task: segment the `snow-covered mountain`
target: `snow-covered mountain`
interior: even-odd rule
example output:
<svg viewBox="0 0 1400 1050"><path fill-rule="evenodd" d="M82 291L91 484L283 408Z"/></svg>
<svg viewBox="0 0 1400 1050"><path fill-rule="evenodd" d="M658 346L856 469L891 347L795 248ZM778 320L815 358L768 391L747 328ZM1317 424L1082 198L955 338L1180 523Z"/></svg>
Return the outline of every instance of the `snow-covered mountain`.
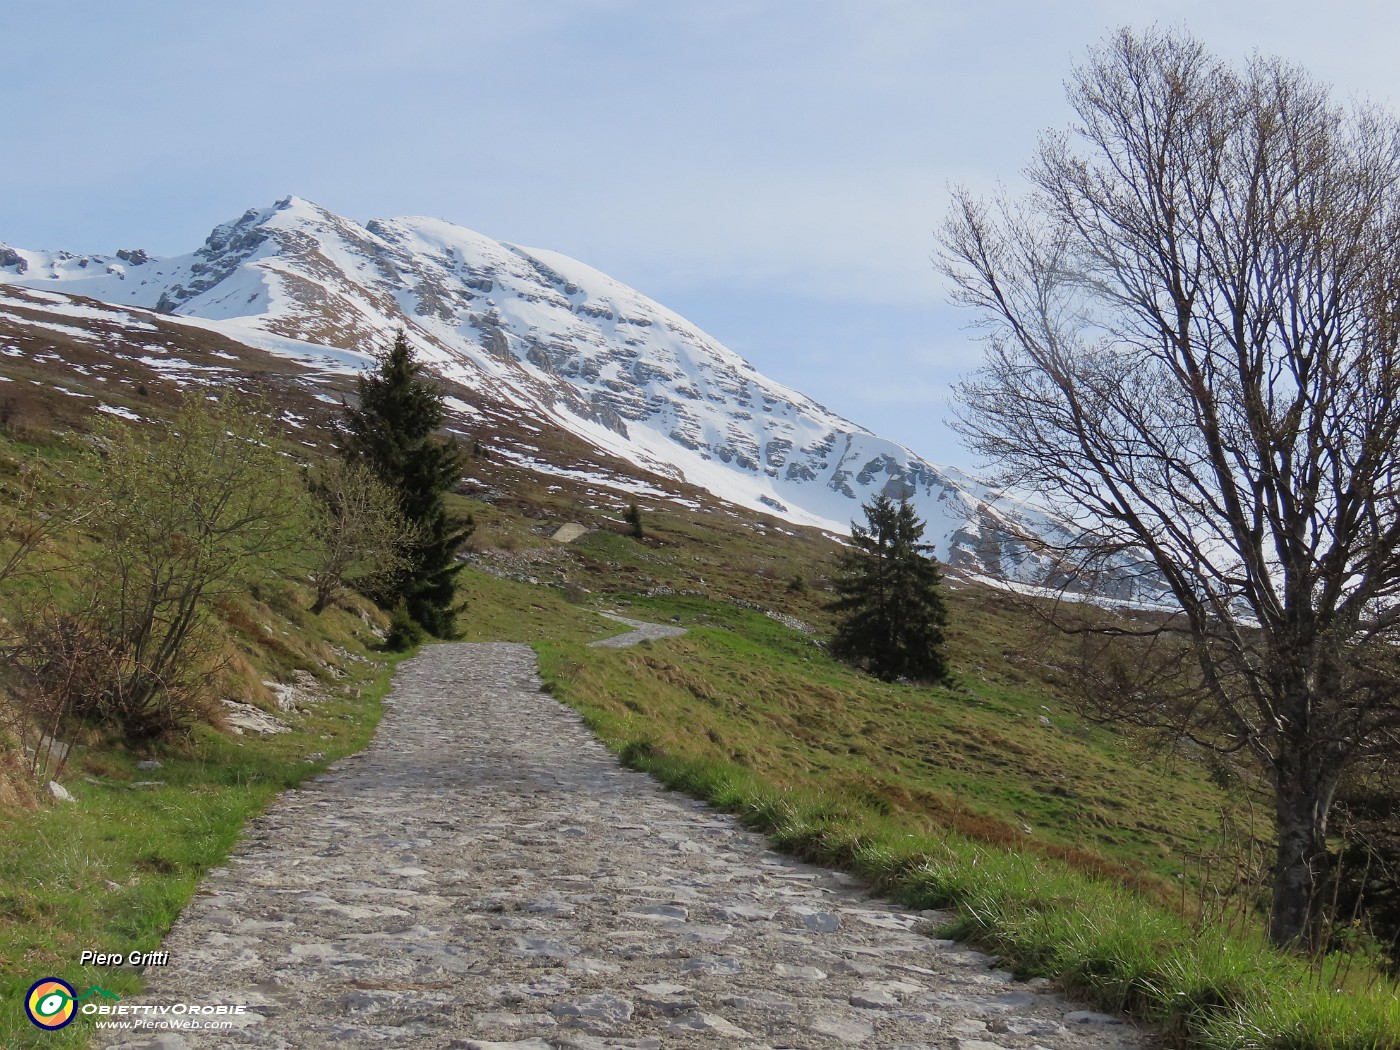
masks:
<svg viewBox="0 0 1400 1050"><path fill-rule="evenodd" d="M1043 576L1042 538L1063 542L1066 534L1050 517L1016 500L993 501L986 486L961 472L936 466L769 378L688 321L624 284L559 253L503 243L441 220L416 217L355 223L300 198L290 197L216 228L201 247L187 255L158 259L136 249L106 256L24 250L0 244L0 281L172 314L258 348L331 368L358 369L402 327L425 359L447 379L518 408L524 417L555 424L653 474L689 482L724 499L795 522L843 533L875 494L908 498L928 523L927 537L945 562L1002 578L1029 580Z"/></svg>

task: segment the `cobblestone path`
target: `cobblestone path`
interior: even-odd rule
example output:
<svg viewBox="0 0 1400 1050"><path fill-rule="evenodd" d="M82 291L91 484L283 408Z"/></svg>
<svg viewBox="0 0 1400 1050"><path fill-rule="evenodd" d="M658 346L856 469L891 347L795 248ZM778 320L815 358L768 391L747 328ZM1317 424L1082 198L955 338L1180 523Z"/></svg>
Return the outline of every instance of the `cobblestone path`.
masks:
<svg viewBox="0 0 1400 1050"><path fill-rule="evenodd" d="M1108 1050L1144 1045L1133 1028L1067 1003L1043 986L1016 982L985 955L917 932L927 919L862 894L847 877L784 858L732 820L618 765L571 711L540 691L533 652L523 645L433 645L402 666L373 746L279 799L225 867L212 872L165 942L170 965L147 971L149 991L139 1004L244 1004L239 1028L219 1032L99 1033L98 1045L113 1048L516 1048L894 1048Z"/></svg>

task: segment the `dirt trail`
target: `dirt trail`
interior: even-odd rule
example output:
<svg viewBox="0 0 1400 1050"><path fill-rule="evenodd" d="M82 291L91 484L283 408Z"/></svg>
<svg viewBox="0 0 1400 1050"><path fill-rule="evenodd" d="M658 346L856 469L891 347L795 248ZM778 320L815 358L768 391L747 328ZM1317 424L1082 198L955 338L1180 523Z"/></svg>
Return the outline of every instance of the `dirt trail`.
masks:
<svg viewBox="0 0 1400 1050"><path fill-rule="evenodd" d="M122 1006L245 1007L232 1030L100 1033L96 1046L125 1049L374 1047L551 1050L562 1048L897 1048L1103 1050L1143 1046L1141 1033L1113 1019L1074 1007L1039 982L1018 983L985 955L920 933L938 915L911 913L862 893L848 877L782 857L731 819L617 764L572 711L541 692L533 652L523 644L433 645L401 667L374 744L282 798L258 821L227 866L212 872L165 942L170 964L148 971L149 994Z"/></svg>

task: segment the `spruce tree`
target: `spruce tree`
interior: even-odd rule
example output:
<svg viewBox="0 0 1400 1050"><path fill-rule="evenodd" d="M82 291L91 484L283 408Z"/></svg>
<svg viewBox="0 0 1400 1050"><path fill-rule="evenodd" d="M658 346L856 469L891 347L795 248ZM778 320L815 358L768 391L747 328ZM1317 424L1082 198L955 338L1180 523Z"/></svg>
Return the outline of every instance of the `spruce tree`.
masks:
<svg viewBox="0 0 1400 1050"><path fill-rule="evenodd" d="M838 597L829 607L843 616L831 643L832 654L888 682L900 678L936 681L946 679L947 669L943 652L946 615L937 587L941 577L930 553L933 546L921 542L924 525L906 501L897 505L883 495L863 507L868 522L865 527L852 522L852 547L845 553L833 585Z"/></svg>
<svg viewBox="0 0 1400 1050"><path fill-rule="evenodd" d="M461 567L456 552L471 531L471 523L448 515L443 496L460 477L463 457L455 442L433 437L444 417L443 395L428 377L401 329L391 349L378 356L378 367L358 376L358 407L345 409L343 450L347 460L363 462L396 494L402 515L415 527L415 538L406 552L408 567L376 597L390 609L402 601L413 619L439 638L455 635L455 578Z"/></svg>

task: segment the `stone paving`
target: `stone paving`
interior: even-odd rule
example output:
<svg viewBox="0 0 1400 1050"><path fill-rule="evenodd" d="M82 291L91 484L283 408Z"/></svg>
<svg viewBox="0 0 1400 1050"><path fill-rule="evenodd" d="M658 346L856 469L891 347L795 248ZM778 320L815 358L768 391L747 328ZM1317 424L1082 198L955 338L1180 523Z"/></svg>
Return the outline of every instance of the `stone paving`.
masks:
<svg viewBox="0 0 1400 1050"><path fill-rule="evenodd" d="M551 1050L742 1047L988 1050L1126 1050L1148 1045L1144 1032L1060 999L1044 982L1018 983L986 955L924 934L937 914L913 914L864 894L848 877L785 858L729 818L619 766L572 711L541 692L533 652L523 644L433 645L400 668L383 722L371 747L282 798L250 831L228 866L212 872L165 942L170 965L147 970L149 994L121 1005L244 1005L231 1031L98 1033L97 1045L112 1050L373 1047Z"/></svg>

